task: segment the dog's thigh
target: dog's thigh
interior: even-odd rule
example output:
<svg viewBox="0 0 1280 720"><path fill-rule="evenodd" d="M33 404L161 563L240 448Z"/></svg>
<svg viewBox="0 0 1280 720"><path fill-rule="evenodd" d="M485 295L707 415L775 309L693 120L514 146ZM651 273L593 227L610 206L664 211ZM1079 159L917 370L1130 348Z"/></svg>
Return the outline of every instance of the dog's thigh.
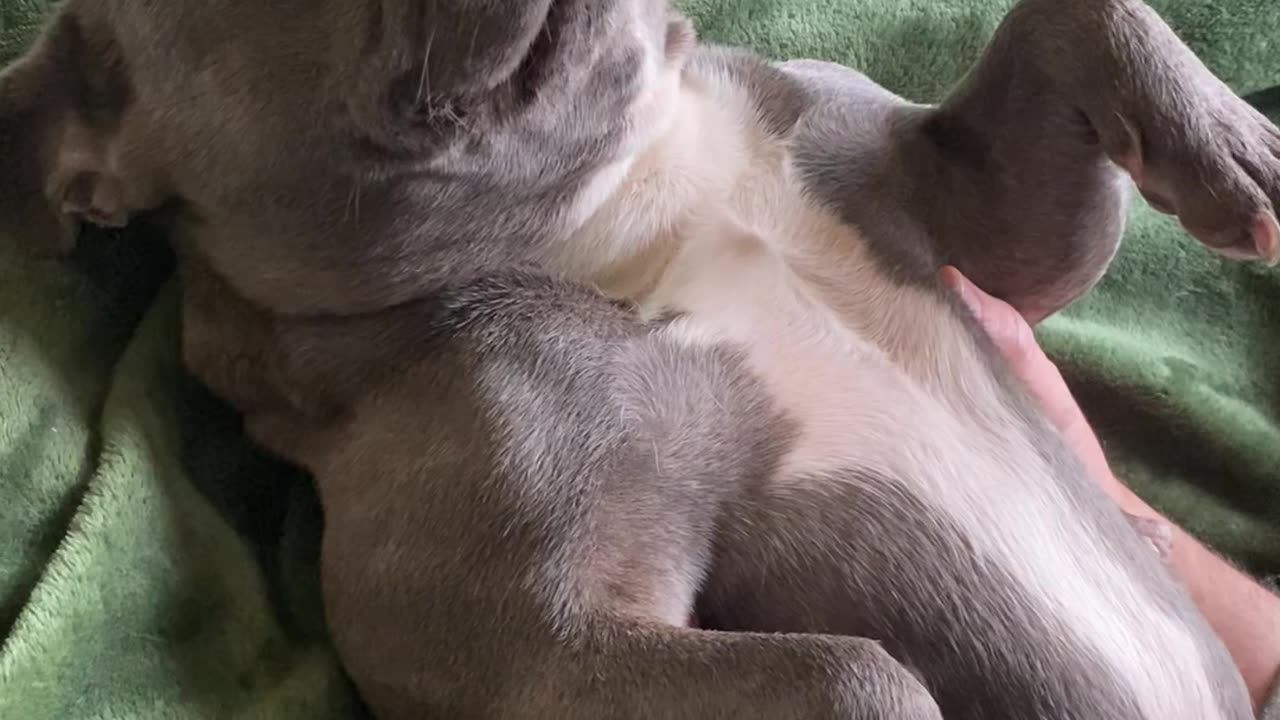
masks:
<svg viewBox="0 0 1280 720"><path fill-rule="evenodd" d="M852 638L713 633L685 627L728 495L768 470L780 442L762 393L729 352L680 349L596 295L539 279L509 278L471 284L426 307L401 306L378 317L351 318L285 332L289 344L323 351L316 358L376 357L360 376L378 378L344 400L346 420L303 444L325 509L322 572L326 611L340 657L367 701L385 718L518 718L567 720L603 718L938 718L935 704L916 679L873 642ZM324 384L340 389L346 370Z"/></svg>
<svg viewBox="0 0 1280 720"><path fill-rule="evenodd" d="M834 633L879 639L894 657L919 674L947 718L997 720L1020 718L1143 718L1145 707L1093 645L995 558L983 556L952 515L909 485L864 469L789 479L782 485L746 496L735 507L699 605L699 621L707 627L737 630Z"/></svg>

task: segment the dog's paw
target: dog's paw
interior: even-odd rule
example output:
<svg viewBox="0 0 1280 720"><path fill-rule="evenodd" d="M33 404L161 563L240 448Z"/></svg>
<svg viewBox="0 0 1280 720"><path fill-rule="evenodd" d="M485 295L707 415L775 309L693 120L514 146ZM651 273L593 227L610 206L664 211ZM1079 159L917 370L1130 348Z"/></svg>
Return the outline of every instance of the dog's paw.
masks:
<svg viewBox="0 0 1280 720"><path fill-rule="evenodd" d="M1145 118L1117 115L1116 121L1123 126L1125 144L1113 157L1130 175L1141 193L1155 209L1177 216L1187 231L1209 248L1230 259L1261 260L1273 266L1280 258L1280 228L1275 211L1280 205L1280 129L1232 93L1215 93L1198 96L1191 90L1191 97L1180 103L1181 118L1160 118L1158 111Z"/></svg>
<svg viewBox="0 0 1280 720"><path fill-rule="evenodd" d="M1160 211L1177 216L1189 233L1213 251L1232 259L1259 260L1274 266L1280 259L1280 226L1276 214L1280 204L1280 129L1226 86L1149 9L1132 3L1114 3L1127 9L1111 19L1124 25L1113 34L1123 39L1123 50L1104 58L1094 77L1096 89L1084 91L1093 98L1089 113L1110 158L1127 171L1148 203Z"/></svg>

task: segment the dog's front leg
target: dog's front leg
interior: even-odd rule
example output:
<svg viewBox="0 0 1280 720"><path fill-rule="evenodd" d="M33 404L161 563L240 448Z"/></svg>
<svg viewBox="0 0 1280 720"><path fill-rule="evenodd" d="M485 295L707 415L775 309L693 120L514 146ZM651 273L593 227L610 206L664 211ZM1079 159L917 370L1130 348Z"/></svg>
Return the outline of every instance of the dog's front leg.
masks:
<svg viewBox="0 0 1280 720"><path fill-rule="evenodd" d="M960 183L974 188L969 194L938 193L926 212L934 234L946 254L982 285L1008 298L1034 319L1056 310L1097 279L1118 243L1124 204L1112 165L1125 171L1155 208L1177 215L1186 229L1205 245L1231 258L1280 260L1280 231L1275 212L1280 200L1280 131L1215 77L1149 6L1140 0L1023 0L1006 19L983 58L963 86L921 125L921 151L954 189Z"/></svg>
<svg viewBox="0 0 1280 720"><path fill-rule="evenodd" d="M1012 9L977 66L939 108L909 105L847 72L817 63L797 63L787 69L817 88L823 120L803 126L797 142L798 166L817 194L836 204L911 276L927 281L943 262L956 265L978 285L1015 305L1033 321L1051 314L1088 289L1104 272L1121 238L1127 205L1126 172L1154 207L1175 214L1198 240L1229 258L1280 260L1280 228L1275 217L1280 198L1280 131L1215 77L1149 6L1140 0L1022 0Z"/></svg>

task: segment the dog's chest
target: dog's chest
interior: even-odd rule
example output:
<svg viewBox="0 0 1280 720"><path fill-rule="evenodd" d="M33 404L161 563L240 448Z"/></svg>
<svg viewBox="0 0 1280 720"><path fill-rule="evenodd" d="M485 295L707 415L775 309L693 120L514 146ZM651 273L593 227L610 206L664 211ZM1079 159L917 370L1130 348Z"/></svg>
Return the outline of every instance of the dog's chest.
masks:
<svg viewBox="0 0 1280 720"><path fill-rule="evenodd" d="M895 283L881 270L860 233L806 193L790 163L788 140L761 131L747 102L731 94L686 96L665 138L646 154L616 170L626 177L576 234L559 262L569 273L596 284L608 294L635 302L644 315L682 314L673 329L691 343L726 343L745 350L753 370L766 384L776 405L800 426L800 434L788 457L789 475L847 466L850 429L882 424L868 414L914 402L929 408L936 430L945 434L957 424L946 393L954 387L990 389L990 371L946 304L927 294ZM967 397L956 402L971 410Z"/></svg>
<svg viewBox="0 0 1280 720"><path fill-rule="evenodd" d="M929 290L895 283L881 268L858 232L808 196L790 167L786 139L770 137L750 121L751 109L720 97L714 102L697 97L682 107L671 132L651 153L615 170L624 178L583 224L559 260L562 269L634 303L648 316L680 312L669 332L690 345L728 344L740 348L777 407L796 425L796 436L773 480L781 487L858 469L899 484L951 518L965 532L975 551L1004 567L1034 598L1041 612L1061 618L1134 689L1155 716L1163 716L1162 703L1206 702L1209 694L1196 686L1175 702L1159 696L1168 670L1143 659L1152 653L1189 659L1196 653L1183 629L1123 591L1129 580L1070 506L1032 431L951 305ZM1154 628L1138 645L1117 643L1140 621Z"/></svg>
<svg viewBox="0 0 1280 720"><path fill-rule="evenodd" d="M889 312L911 312L911 306L891 307L897 293L865 254L860 236L821 208L809 204L781 164L754 169L720 204L695 213L672 229L678 249L671 254L648 290L632 297L646 316L681 313L672 330L694 344L725 343L743 349L754 372L766 383L775 404L799 425L799 435L787 458L793 474L844 463L845 453L835 452L848 436L847 428L865 426L864 408L891 404L890 395L914 391L909 378L880 343L890 339L884 327ZM926 339L936 318L919 317L904 325Z"/></svg>

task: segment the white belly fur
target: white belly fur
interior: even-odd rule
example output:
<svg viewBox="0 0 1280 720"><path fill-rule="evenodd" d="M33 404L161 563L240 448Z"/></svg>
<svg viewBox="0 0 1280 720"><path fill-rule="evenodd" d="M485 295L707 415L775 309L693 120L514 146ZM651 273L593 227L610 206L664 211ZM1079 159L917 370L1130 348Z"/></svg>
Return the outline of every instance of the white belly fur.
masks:
<svg viewBox="0 0 1280 720"><path fill-rule="evenodd" d="M831 470L868 469L878 478L898 478L951 514L980 551L1014 575L1052 613L1078 632L1133 690L1149 718L1213 718L1219 715L1188 630L1131 587L1129 578L1080 522L995 384L978 349L949 308L920 290L895 286L879 270L856 231L803 197L789 171L786 146L758 130L747 101L733 88L712 78L707 86L682 88L663 140L619 171L603 174L611 192L596 192L568 254L555 260L569 273L595 281L606 291L633 299L647 312L684 311L671 330L688 343L731 342L743 348L780 407L799 425L799 436L775 479L781 488Z"/></svg>

